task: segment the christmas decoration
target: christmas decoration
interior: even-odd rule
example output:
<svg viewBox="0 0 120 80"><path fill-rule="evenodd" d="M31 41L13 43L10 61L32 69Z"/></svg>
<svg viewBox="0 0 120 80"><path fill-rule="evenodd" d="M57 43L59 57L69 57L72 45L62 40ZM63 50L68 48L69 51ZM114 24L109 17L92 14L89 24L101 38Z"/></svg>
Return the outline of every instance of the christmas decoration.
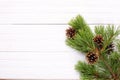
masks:
<svg viewBox="0 0 120 80"><path fill-rule="evenodd" d="M106 48L107 52L105 53L109 54L113 52L114 48L114 44L112 43L110 43Z"/></svg>
<svg viewBox="0 0 120 80"><path fill-rule="evenodd" d="M76 32L74 28L70 28L66 30L66 36L69 38L73 38L75 36L75 32Z"/></svg>
<svg viewBox="0 0 120 80"><path fill-rule="evenodd" d="M96 35L94 39L93 39L95 43L99 44L98 45L103 43L103 37L101 35L97 35L97 37Z"/></svg>
<svg viewBox="0 0 120 80"><path fill-rule="evenodd" d="M96 62L97 62L99 56L94 52L88 52L88 54L86 56L88 63L93 64Z"/></svg>
<svg viewBox="0 0 120 80"><path fill-rule="evenodd" d="M93 38L95 39L93 39L98 49L102 49L103 45L103 39L102 35L98 35Z"/></svg>
<svg viewBox="0 0 120 80"><path fill-rule="evenodd" d="M82 62L83 61L77 61L79 62L75 65L75 69L80 73L80 80L120 80L120 40L116 37L120 34L120 30L118 26L110 25L99 25L95 26L94 31L91 30L89 26L85 21L79 14L78 16L74 18L69 22L70 28L66 30L66 37L67 35L66 44L69 46L79 51L85 55L86 57L86 61Z"/></svg>

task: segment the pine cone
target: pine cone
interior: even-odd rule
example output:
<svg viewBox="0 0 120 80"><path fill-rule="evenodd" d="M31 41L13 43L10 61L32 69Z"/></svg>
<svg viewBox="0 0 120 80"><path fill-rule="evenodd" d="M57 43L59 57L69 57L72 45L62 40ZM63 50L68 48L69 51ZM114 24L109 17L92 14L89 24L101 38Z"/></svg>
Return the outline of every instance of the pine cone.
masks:
<svg viewBox="0 0 120 80"><path fill-rule="evenodd" d="M105 53L109 54L114 51L114 44L112 43L106 47L107 52Z"/></svg>
<svg viewBox="0 0 120 80"><path fill-rule="evenodd" d="M69 38L73 38L75 36L76 30L70 27L70 28L66 30L66 36Z"/></svg>
<svg viewBox="0 0 120 80"><path fill-rule="evenodd" d="M98 59L98 55L94 52L88 52L88 55L87 53L86 58L89 64L94 64Z"/></svg>
<svg viewBox="0 0 120 80"><path fill-rule="evenodd" d="M103 39L102 35L96 35L93 40L96 44L96 45L99 50L102 49L103 45Z"/></svg>

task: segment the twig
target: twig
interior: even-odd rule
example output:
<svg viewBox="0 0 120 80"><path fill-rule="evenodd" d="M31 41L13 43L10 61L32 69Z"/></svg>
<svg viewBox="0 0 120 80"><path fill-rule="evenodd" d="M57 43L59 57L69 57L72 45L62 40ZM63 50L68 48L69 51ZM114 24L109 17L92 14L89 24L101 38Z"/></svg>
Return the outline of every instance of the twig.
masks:
<svg viewBox="0 0 120 80"><path fill-rule="evenodd" d="M116 76L113 71L111 67L109 65L104 59L101 55L101 58L110 72L114 80L117 80Z"/></svg>

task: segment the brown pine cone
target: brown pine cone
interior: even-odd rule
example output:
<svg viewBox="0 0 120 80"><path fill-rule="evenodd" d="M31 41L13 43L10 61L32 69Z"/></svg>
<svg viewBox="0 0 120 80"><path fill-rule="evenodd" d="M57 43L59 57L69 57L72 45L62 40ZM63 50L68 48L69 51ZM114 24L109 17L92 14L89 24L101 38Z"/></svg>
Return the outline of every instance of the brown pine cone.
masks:
<svg viewBox="0 0 120 80"><path fill-rule="evenodd" d="M86 58L89 64L95 64L93 63L97 62L98 58L98 54L97 54L94 52L88 52L88 55L87 53Z"/></svg>
<svg viewBox="0 0 120 80"><path fill-rule="evenodd" d="M114 44L112 43L110 43L106 48L107 52L106 50L106 53L109 54L114 51Z"/></svg>
<svg viewBox="0 0 120 80"><path fill-rule="evenodd" d="M93 40L99 50L102 49L103 45L103 40L104 42L102 35L98 34L100 35L96 35Z"/></svg>
<svg viewBox="0 0 120 80"><path fill-rule="evenodd" d="M76 30L75 29L70 27L70 28L66 30L66 36L69 38L73 38L75 36Z"/></svg>

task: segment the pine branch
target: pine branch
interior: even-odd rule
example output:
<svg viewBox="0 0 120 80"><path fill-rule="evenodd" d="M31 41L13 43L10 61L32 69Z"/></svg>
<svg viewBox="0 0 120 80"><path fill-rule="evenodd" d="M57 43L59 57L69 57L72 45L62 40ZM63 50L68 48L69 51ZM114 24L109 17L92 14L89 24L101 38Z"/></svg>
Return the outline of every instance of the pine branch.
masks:
<svg viewBox="0 0 120 80"><path fill-rule="evenodd" d="M77 30L80 29L81 29L85 30L86 28L86 26L88 26L82 16L78 15L78 16L72 19L68 24L72 27ZM88 27L87 29L89 29Z"/></svg>
<svg viewBox="0 0 120 80"><path fill-rule="evenodd" d="M112 69L109 65L104 59L101 55L101 59L104 63L108 69L112 76L114 80L116 80L116 77Z"/></svg>
<svg viewBox="0 0 120 80"><path fill-rule="evenodd" d="M84 53L86 53L94 49L95 48L94 43L92 40L94 36L91 30L84 20L79 14L77 17L72 19L69 23L69 24L72 28L76 30L76 33L74 37L72 38L67 38L66 40L66 44L75 49L80 51Z"/></svg>
<svg viewBox="0 0 120 80"><path fill-rule="evenodd" d="M101 34L103 36L104 40L104 46L102 50L103 52L109 44L114 41L116 37L120 34L120 27L116 27L118 28L116 30L114 25L109 25L105 26L101 25L99 26L95 26L95 33L97 34Z"/></svg>
<svg viewBox="0 0 120 80"><path fill-rule="evenodd" d="M78 16L70 21L69 24L72 27L68 30L67 34L67 38L66 41L67 45L81 52L86 53L87 53L86 56L87 63L79 61L75 68L81 75L81 79L84 80L120 80L120 40L115 38L120 34L120 30L119 26L117 29L114 25L109 25L105 26L103 25L95 26L95 29L93 33L90 28L86 23L83 18L79 15ZM116 49L115 51L113 47L115 46L116 46L115 49ZM114 44L114 46L113 46L113 42Z"/></svg>

